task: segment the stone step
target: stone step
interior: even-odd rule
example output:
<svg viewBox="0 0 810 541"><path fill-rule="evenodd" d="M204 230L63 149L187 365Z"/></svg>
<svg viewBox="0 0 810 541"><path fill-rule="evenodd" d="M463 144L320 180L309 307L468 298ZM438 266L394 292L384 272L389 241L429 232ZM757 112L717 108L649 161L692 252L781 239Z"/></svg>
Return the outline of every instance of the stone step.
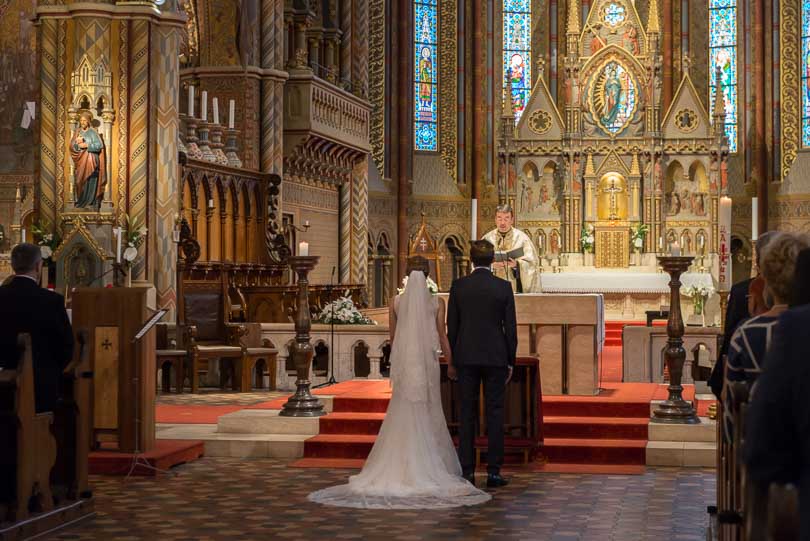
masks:
<svg viewBox="0 0 810 541"><path fill-rule="evenodd" d="M717 453L715 443L711 442L656 441L649 441L646 448L647 466L697 467L703 467L712 468L716 466Z"/></svg>
<svg viewBox="0 0 810 541"><path fill-rule="evenodd" d="M221 433L217 432L217 425L209 424L157 424L156 431L159 438L200 440L204 442L206 456L241 458L266 458L295 459L303 456L304 448L304 443L311 435L281 434L247 434Z"/></svg>
<svg viewBox="0 0 810 541"><path fill-rule="evenodd" d="M279 415L280 410L246 409L218 417L217 433L246 434L281 434L314 436L319 433L319 417L284 417Z"/></svg>

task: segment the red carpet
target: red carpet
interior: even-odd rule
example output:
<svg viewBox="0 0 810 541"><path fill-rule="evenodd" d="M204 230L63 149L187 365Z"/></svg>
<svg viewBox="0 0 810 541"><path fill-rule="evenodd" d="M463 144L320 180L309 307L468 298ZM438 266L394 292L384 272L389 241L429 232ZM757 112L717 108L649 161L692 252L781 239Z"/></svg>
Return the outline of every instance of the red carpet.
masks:
<svg viewBox="0 0 810 541"><path fill-rule="evenodd" d="M203 441L187 440L169 440L157 439L155 448L139 457L139 463L144 461L154 468L165 471L175 466L196 460L204 455L204 445ZM89 456L89 474L125 475L129 473L132 467L134 457L133 453L124 453L104 449L91 452ZM139 475L155 476L159 472L143 467L139 464L134 470L132 474Z"/></svg>

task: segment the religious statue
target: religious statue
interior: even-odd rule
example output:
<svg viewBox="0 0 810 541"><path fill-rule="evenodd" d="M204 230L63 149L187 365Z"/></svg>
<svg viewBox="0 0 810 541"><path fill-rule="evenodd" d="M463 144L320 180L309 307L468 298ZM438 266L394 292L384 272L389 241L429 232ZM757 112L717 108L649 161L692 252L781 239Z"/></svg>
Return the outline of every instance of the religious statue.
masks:
<svg viewBox="0 0 810 541"><path fill-rule="evenodd" d="M90 207L98 207L103 199L106 184L105 165L105 146L100 136L92 126L92 114L88 111L83 111L79 118L79 127L74 133L70 142L70 153L75 166L74 178L75 206L79 208Z"/></svg>
<svg viewBox="0 0 810 541"><path fill-rule="evenodd" d="M613 124L618 116L621 105L622 91L622 87L615 64L609 70L604 86L604 92L605 96L603 113L601 121L604 126L609 126Z"/></svg>
<svg viewBox="0 0 810 541"><path fill-rule="evenodd" d="M524 232L513 227L514 219L514 213L510 205L499 205L496 210L496 228L488 232L483 238L493 244L496 252L496 261L493 265L493 273L497 276L510 282L514 292L519 293L531 293L540 291L540 285L537 267L539 262L534 245L529 236ZM511 252L522 252L522 254L514 258L506 257ZM499 256L508 260L498 261Z"/></svg>
<svg viewBox="0 0 810 541"><path fill-rule="evenodd" d="M681 206L680 201L678 194L673 192L674 193L670 193L669 203L668 208L668 215L673 216L677 215L680 211Z"/></svg>

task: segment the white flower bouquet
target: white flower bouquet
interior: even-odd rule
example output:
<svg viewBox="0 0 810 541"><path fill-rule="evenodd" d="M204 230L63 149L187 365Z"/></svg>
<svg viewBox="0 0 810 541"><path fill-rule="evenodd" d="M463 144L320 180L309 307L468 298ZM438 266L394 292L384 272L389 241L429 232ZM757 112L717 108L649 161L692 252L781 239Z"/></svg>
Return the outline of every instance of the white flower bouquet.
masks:
<svg viewBox="0 0 810 541"><path fill-rule="evenodd" d="M330 323L345 325L376 325L376 322L362 314L357 308L352 300L348 296L344 296L325 305L316 319L317 323L332 324Z"/></svg>
<svg viewBox="0 0 810 541"><path fill-rule="evenodd" d="M429 277L426 277L426 283L427 287L431 294L435 295L439 293L439 289L437 284ZM402 294L407 286L408 278L406 275L403 279L401 288L398 288L398 293Z"/></svg>
<svg viewBox="0 0 810 541"><path fill-rule="evenodd" d="M144 224L140 224L137 218L132 218L127 214L125 217L127 227L124 238L126 246L121 256L127 266L131 266L138 255L138 248L144 241L148 230Z"/></svg>
<svg viewBox="0 0 810 541"><path fill-rule="evenodd" d="M646 224L637 224L631 228L631 242L633 247L635 251L640 252L643 246L644 241L649 230L649 226Z"/></svg>
<svg viewBox="0 0 810 541"><path fill-rule="evenodd" d="M40 248L42 258L47 264L52 257L54 252L62 241L56 228L52 228L46 220L32 226L32 230L35 239L38 239L37 244Z"/></svg>
<svg viewBox="0 0 810 541"><path fill-rule="evenodd" d="M692 298L693 302L694 312L697 315L701 315L705 306L706 300L716 292L712 286L702 285L693 285L686 288L682 288L681 293Z"/></svg>
<svg viewBox="0 0 810 541"><path fill-rule="evenodd" d="M587 224L582 227L581 234L580 245L583 252L588 253L593 253L595 246L595 237L594 228L593 224Z"/></svg>

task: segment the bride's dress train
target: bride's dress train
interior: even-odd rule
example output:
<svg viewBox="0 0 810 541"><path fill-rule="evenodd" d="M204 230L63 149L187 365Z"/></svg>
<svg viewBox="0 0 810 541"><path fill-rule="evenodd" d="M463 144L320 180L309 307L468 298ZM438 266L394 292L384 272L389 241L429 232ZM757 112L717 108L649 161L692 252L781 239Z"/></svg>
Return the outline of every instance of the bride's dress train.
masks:
<svg viewBox="0 0 810 541"><path fill-rule="evenodd" d="M442 408L439 385L440 375L437 353L439 341L435 325L438 302L426 289L424 274L411 272L406 291L397 301L397 326L391 358L392 397L383 423L375 443L361 472L349 478L349 483L320 490L309 495L309 501L342 507L409 509L420 508L445 508L479 504L489 500L492 496L477 489L463 478L455 448L447 428Z"/></svg>

